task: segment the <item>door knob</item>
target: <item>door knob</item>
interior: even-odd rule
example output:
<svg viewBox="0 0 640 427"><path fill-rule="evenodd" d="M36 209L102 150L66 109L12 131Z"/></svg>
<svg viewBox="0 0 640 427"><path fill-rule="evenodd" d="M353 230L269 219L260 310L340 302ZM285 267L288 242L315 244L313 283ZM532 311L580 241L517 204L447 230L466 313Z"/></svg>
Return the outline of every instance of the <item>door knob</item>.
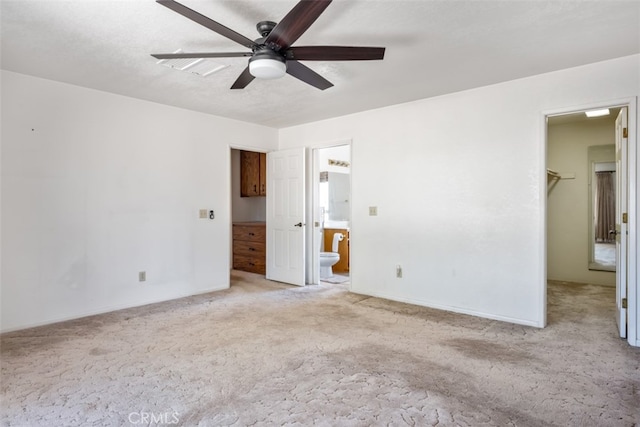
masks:
<svg viewBox="0 0 640 427"><path fill-rule="evenodd" d="M294 225L296 227L301 227L303 226L302 222L300 222Z"/></svg>

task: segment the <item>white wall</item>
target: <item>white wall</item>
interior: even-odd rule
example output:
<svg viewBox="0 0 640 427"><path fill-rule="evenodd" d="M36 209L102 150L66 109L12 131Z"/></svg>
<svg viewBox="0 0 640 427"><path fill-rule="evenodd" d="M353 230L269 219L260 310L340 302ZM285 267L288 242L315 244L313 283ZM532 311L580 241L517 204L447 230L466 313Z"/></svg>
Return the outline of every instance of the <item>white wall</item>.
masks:
<svg viewBox="0 0 640 427"><path fill-rule="evenodd" d="M333 172L346 174L350 174L350 167L346 167L334 165L329 165L329 159L350 162L350 152L351 148L350 145L342 145L319 149L319 170L321 171Z"/></svg>
<svg viewBox="0 0 640 427"><path fill-rule="evenodd" d="M3 331L228 287L230 203L230 146L263 146L268 149L301 146L322 146L331 141L352 141L353 158L352 289L357 292L537 326L544 324L545 237L546 188L543 115L551 110L568 109L638 95L639 55L276 131L276 130L2 71L2 202L1 327ZM215 221L196 219L198 208L216 209ZM147 270L148 282L137 283L137 271ZM404 278L395 279L395 264L403 265ZM368 217L368 206L378 206L378 217ZM636 229L635 215L629 228Z"/></svg>
<svg viewBox="0 0 640 427"><path fill-rule="evenodd" d="M544 113L552 109L568 108L613 99L638 95L639 56L632 56L472 90L280 130L280 147L317 146L327 141L352 139L352 168L351 289L355 292L536 326L544 326L545 240L546 191ZM394 277L397 263L403 266L403 279ZM368 206L378 206L378 216L368 216Z"/></svg>
<svg viewBox="0 0 640 427"><path fill-rule="evenodd" d="M2 234L1 329L5 331L224 288L229 286L230 180L230 145L277 147L277 130L8 72L2 71ZM216 210L214 221L197 219L200 208ZM147 282L138 283L138 271L147 272Z"/></svg>
<svg viewBox="0 0 640 427"><path fill-rule="evenodd" d="M575 179L563 179L556 183L548 194L547 275L548 279L573 282L602 284L615 286L615 272L595 271L589 270L589 218L588 210L591 199L588 185L591 167L588 161L588 146L615 145L615 117L593 119L583 122L549 125L547 138L548 144L548 167L560 173L569 173L575 175Z"/></svg>

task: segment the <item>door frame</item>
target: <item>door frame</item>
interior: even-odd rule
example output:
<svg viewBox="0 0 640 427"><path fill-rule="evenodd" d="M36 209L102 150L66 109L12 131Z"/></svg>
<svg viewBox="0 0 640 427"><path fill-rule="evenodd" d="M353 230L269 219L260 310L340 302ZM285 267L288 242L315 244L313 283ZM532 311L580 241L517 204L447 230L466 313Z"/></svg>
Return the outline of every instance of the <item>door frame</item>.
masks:
<svg viewBox="0 0 640 427"><path fill-rule="evenodd" d="M353 150L352 139L345 139L336 141L329 141L311 146L311 153L309 161L312 167L308 167L309 174L308 181L311 186L310 197L308 197L308 202L307 216L309 225L307 239L310 243L307 247L308 254L307 259L311 264L310 269L307 265L307 270L311 273L308 277L308 283L317 285L320 283L319 274L320 269L319 262L321 238L316 231L316 224L320 222L319 213L319 176L320 170L318 150L340 146L349 145L351 166L350 169L350 186L352 190L353 176ZM352 226L353 224L350 220L350 251L352 247L351 243L353 237ZM350 213L350 218L353 218L353 202L349 205ZM349 272L350 277L352 277L353 265L350 263ZM348 286L351 291L351 279ZM353 201L353 192L351 198Z"/></svg>
<svg viewBox="0 0 640 427"><path fill-rule="evenodd" d="M640 340L638 336L638 295L640 295L640 286L637 275L638 257L638 206L639 202L638 185L638 165L640 152L637 146L637 96L623 98L544 111L541 115L541 127L543 139L541 146L539 175L540 201L542 211L541 220L540 253L542 261L540 273L538 301L540 309L539 315L543 328L547 323L547 203L547 178L546 174L547 164L548 125L546 120L550 116L554 116L604 108L628 107L628 149L627 153L628 167L628 190L629 198L627 206L628 221L627 281L628 285L627 298L628 305L627 310L627 340L631 346L640 346Z"/></svg>

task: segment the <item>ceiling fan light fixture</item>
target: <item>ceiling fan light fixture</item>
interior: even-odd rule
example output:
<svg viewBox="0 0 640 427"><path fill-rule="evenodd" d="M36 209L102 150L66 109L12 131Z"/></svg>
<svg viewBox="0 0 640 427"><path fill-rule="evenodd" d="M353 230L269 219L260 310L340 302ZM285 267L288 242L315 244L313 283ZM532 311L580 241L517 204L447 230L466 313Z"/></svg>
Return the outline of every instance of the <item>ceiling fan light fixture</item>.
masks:
<svg viewBox="0 0 640 427"><path fill-rule="evenodd" d="M250 52L214 52L192 53L152 54L156 59L172 59L170 60L239 57L250 57L248 66L243 70L230 89L243 89L256 78L261 79L277 79L287 74L320 90L324 90L333 87L332 83L311 69L298 61L342 61L383 60L385 51L384 47L333 46L316 45L312 46L292 46L309 28L319 17L330 4L332 0L301 0L277 23L270 21L261 21L255 26L262 37L252 40L182 4L175 0L155 0L160 4L189 19L238 44L250 49Z"/></svg>
<svg viewBox="0 0 640 427"><path fill-rule="evenodd" d="M285 59L273 51L267 50L268 51L257 52L253 57L249 59L249 71L252 76L262 79L275 79L283 77L286 73L287 68Z"/></svg>

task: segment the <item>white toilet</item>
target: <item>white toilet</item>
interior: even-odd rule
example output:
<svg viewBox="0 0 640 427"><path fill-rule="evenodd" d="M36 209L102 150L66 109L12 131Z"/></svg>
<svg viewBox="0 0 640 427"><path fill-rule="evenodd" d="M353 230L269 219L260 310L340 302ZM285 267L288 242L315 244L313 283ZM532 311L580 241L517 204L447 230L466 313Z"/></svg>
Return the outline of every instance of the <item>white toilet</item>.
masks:
<svg viewBox="0 0 640 427"><path fill-rule="evenodd" d="M332 267L334 265L340 260L340 256L338 252L338 248L339 242L344 239L344 235L341 233L334 233L332 244L332 252L320 252L320 279L324 279L329 278L333 276Z"/></svg>

